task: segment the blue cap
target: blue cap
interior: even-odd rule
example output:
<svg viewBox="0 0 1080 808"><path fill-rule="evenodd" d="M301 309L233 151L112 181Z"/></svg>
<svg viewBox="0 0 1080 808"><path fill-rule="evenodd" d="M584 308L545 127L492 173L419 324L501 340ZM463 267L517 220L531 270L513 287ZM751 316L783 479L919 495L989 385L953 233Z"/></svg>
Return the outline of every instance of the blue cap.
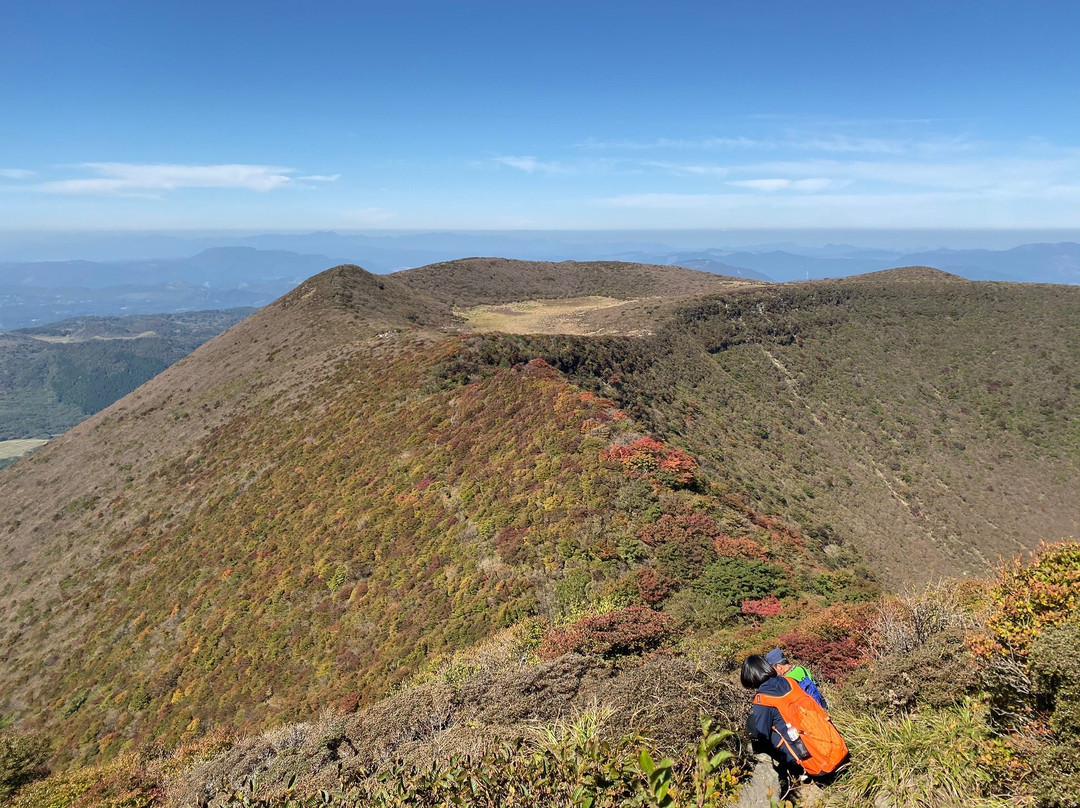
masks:
<svg viewBox="0 0 1080 808"><path fill-rule="evenodd" d="M786 656L780 648L773 648L765 657L766 661L771 665L784 664L788 663Z"/></svg>

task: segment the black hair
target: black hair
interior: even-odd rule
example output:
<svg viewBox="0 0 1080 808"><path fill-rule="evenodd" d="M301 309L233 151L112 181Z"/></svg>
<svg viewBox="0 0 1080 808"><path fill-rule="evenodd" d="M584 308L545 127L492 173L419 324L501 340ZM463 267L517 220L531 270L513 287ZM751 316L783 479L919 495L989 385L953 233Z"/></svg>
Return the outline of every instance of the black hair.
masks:
<svg viewBox="0 0 1080 808"><path fill-rule="evenodd" d="M741 684L747 689L756 690L767 680L777 675L773 666L761 655L751 655L742 664L740 675Z"/></svg>

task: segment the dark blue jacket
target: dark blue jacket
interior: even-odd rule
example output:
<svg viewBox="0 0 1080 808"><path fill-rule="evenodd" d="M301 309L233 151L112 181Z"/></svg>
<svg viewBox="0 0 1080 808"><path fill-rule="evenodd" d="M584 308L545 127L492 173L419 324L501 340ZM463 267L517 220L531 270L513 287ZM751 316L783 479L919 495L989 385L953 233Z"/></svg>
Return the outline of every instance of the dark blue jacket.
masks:
<svg viewBox="0 0 1080 808"><path fill-rule="evenodd" d="M798 760L788 752L787 747L781 741L781 731L785 727L785 723L778 709L770 706L754 704L747 722L747 728L753 740L757 740L763 745L767 745L771 754L789 765L798 766ZM784 676L774 676L766 681L759 687L757 692L769 696L783 696L789 692L794 684Z"/></svg>

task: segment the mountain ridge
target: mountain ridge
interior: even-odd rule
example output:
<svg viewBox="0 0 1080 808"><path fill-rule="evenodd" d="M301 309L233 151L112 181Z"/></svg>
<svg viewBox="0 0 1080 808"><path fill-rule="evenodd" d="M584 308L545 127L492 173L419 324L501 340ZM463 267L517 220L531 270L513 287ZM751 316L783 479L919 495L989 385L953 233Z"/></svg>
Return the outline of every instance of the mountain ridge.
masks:
<svg viewBox="0 0 1080 808"><path fill-rule="evenodd" d="M989 553L1027 547L1080 521L1067 497L1080 457L1068 427L1080 407L1076 293L942 279L934 272L789 286L703 281L712 291L635 312L652 336L471 335L451 316L450 305L390 277L344 265L322 273L215 339L117 403L0 475L0 492L10 517L0 525L0 543L11 565L0 573L1 710L59 734L64 757L87 758L156 739L174 743L215 724L245 731L298 717L333 698L373 699L416 671L428 657L451 651L531 615L554 619L593 602L648 603L700 630L741 624L740 602L784 591L828 603L865 598L875 587L861 567L865 555L891 587L942 569L986 569Z"/></svg>
<svg viewBox="0 0 1080 808"><path fill-rule="evenodd" d="M715 291L727 285L753 283L744 279L719 276L679 267L609 261L575 262L518 261L498 258L469 258L401 271L389 275L414 289L424 291L462 307L537 299L555 299L601 295L626 300L645 297L678 297Z"/></svg>

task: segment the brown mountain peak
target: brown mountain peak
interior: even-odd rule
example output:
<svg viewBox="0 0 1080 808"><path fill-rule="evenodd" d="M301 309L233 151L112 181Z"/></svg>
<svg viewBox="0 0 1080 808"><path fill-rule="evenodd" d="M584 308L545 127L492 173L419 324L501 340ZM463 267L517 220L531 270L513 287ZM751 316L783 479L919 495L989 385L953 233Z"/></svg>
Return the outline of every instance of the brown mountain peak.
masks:
<svg viewBox="0 0 1080 808"><path fill-rule="evenodd" d="M337 312L363 317L375 325L444 325L450 321L450 314L446 306L422 291L410 288L393 277L376 275L356 265L344 264L329 269L309 279L266 308L268 315L275 316L286 311L310 313L317 310L328 315Z"/></svg>
<svg viewBox="0 0 1080 808"><path fill-rule="evenodd" d="M958 275L928 266L905 266L857 275L842 279L844 281L865 281L908 282L927 282L968 283L966 279Z"/></svg>

